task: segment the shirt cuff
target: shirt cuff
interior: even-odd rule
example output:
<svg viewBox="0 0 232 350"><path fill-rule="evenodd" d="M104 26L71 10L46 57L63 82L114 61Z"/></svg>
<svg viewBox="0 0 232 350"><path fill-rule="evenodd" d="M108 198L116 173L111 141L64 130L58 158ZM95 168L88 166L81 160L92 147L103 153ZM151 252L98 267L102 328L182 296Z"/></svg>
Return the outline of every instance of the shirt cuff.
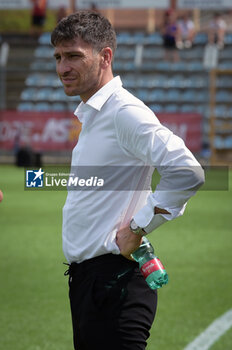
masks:
<svg viewBox="0 0 232 350"><path fill-rule="evenodd" d="M143 228L143 229L146 233L150 233L151 232L161 225L167 221L167 220L164 216L164 214L154 214L154 208L152 208L148 205L146 205L133 217L135 222L138 226Z"/></svg>

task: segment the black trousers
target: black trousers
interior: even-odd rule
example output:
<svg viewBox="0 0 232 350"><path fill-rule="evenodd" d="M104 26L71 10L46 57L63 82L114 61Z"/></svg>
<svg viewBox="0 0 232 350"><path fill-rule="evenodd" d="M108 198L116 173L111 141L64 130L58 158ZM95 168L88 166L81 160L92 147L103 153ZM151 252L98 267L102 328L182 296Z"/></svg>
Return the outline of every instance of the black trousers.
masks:
<svg viewBox="0 0 232 350"><path fill-rule="evenodd" d="M72 318L74 346L75 350L144 350L147 344L146 341L150 335L149 331L154 320L157 302L157 293L149 288L146 282L140 272L137 263L129 260L120 255L107 254L83 262L79 264L73 263L70 266L68 271L69 277L69 293Z"/></svg>

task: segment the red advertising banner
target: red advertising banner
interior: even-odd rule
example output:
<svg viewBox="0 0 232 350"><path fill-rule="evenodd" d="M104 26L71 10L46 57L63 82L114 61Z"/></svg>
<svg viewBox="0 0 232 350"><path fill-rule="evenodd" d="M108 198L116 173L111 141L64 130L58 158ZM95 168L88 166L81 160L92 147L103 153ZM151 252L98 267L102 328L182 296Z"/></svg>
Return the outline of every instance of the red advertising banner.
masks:
<svg viewBox="0 0 232 350"><path fill-rule="evenodd" d="M0 149L11 150L15 149L16 147L28 145L35 151L48 151L71 150L77 142L78 136L81 129L81 125L76 117L72 113L66 112L30 112L8 111L0 112ZM202 137L201 127L202 117L198 114L181 114L159 113L158 118L161 122L184 140L188 148L193 152L197 152L201 150L201 135Z"/></svg>
<svg viewBox="0 0 232 350"><path fill-rule="evenodd" d="M44 151L48 150L50 151L69 150L73 148L77 141L79 133L81 129L81 125L73 114L68 112L29 112L9 111L0 112L0 149L6 149L8 150L13 149L17 146L29 146L36 151Z"/></svg>

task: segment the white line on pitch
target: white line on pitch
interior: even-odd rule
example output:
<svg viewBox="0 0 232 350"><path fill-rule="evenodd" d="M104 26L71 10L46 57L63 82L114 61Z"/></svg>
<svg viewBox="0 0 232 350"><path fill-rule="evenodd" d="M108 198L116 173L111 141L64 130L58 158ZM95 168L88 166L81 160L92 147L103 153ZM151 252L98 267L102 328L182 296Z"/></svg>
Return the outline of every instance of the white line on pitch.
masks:
<svg viewBox="0 0 232 350"><path fill-rule="evenodd" d="M220 317L215 320L211 325L196 338L183 349L186 350L208 350L224 333L232 327L232 309L231 309L225 313Z"/></svg>

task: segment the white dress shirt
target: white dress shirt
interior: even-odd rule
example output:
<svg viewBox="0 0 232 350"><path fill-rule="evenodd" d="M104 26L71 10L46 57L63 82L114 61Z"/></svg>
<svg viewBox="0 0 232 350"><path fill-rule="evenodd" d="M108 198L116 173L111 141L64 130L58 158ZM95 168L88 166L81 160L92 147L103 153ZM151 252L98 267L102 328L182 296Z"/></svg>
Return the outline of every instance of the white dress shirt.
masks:
<svg viewBox="0 0 232 350"><path fill-rule="evenodd" d="M98 91L85 103L81 102L74 113L82 123L82 129L77 144L72 151L72 169L88 170L90 166L99 166L105 171L106 177L112 177L118 183L116 190L110 187L105 190L98 189L84 190L69 190L63 210L63 251L68 262L80 262L93 257L109 253L120 254L116 241L116 234L119 229L129 224L132 217L139 226L144 228L148 234L168 220L171 220L183 214L187 201L204 181L204 174L200 165L185 145L183 141L160 123L154 114L146 105L123 88L120 77L115 77ZM156 167L162 178L154 193L151 192L150 184L151 176ZM171 214L153 214L156 206L167 210ZM132 188L117 189L129 182ZM117 171L113 173L114 166Z"/></svg>

